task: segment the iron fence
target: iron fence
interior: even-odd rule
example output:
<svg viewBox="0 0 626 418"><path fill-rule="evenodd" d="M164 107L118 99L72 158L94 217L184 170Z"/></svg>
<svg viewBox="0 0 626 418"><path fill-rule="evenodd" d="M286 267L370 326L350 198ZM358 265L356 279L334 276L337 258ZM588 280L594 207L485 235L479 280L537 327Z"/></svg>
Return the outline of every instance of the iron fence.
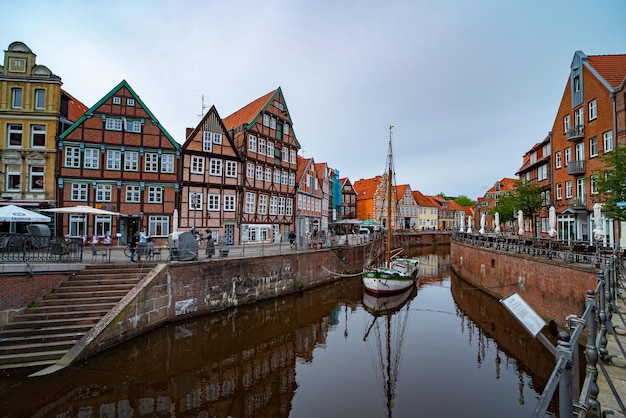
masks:
<svg viewBox="0 0 626 418"><path fill-rule="evenodd" d="M30 234L0 233L0 262L5 263L57 263L82 262L84 243L82 238L66 238L35 236Z"/></svg>

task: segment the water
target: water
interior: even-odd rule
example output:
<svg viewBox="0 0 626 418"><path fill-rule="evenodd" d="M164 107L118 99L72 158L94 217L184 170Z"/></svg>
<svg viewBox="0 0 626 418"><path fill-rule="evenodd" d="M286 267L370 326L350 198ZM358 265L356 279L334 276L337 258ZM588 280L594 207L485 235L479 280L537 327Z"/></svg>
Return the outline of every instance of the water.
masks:
<svg viewBox="0 0 626 418"><path fill-rule="evenodd" d="M359 277L346 279L296 295L248 306L161 328L52 375L31 379L20 373L4 373L0 381L0 417L52 416L57 417L314 417L356 416L363 417L530 417L537 404L538 398L554 365L554 358L518 324L498 302L449 273L449 249L431 248L421 253L422 275L419 287L405 298L393 314L375 316L364 307L364 293Z"/></svg>

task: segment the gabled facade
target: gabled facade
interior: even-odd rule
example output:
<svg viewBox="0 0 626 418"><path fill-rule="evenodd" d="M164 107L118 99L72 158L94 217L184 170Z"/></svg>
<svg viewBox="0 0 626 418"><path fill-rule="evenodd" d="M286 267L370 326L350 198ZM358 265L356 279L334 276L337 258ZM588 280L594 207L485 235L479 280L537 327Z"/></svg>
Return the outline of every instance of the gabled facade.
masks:
<svg viewBox="0 0 626 418"><path fill-rule="evenodd" d="M342 219L342 203L343 199L342 194L342 187L339 170L327 166L327 168L329 183L329 191L330 191L328 211L329 221L329 230L333 228L332 224Z"/></svg>
<svg viewBox="0 0 626 418"><path fill-rule="evenodd" d="M543 141L534 145L523 157L523 165L516 173L519 177L520 181L533 183L542 190L543 204L539 212L530 221L533 227L531 229L536 237L541 237L548 238L549 224L549 207L553 204L551 192L551 138L549 134Z"/></svg>
<svg viewBox="0 0 626 418"><path fill-rule="evenodd" d="M415 228L418 230L438 230L438 211L439 205L419 191L416 190L411 192L418 206L418 220Z"/></svg>
<svg viewBox="0 0 626 418"><path fill-rule="evenodd" d="M372 220L379 223L384 228L388 228L391 223L391 228L396 228L395 224L397 219L396 215L397 197L395 193L391 193L391 212L389 215L388 202L388 188L390 184L387 173L382 175L367 179L361 179L355 182L353 186L357 194L357 219L364 220Z"/></svg>
<svg viewBox="0 0 626 418"><path fill-rule="evenodd" d="M497 208L500 198L513 194L515 185L518 180L514 178L504 178L495 182L493 186L488 190L482 198L478 198L476 207L470 216L479 220L482 212L486 213L486 220L489 225L494 225L495 219L488 213L496 208ZM505 227L503 224L501 228ZM511 224L507 226L513 226Z"/></svg>
<svg viewBox="0 0 626 418"><path fill-rule="evenodd" d="M123 213L122 217L69 215L56 215L61 233L73 236L118 236L121 244L128 242L133 233L144 226L151 237L167 237L171 231L173 214L178 200L178 167L180 155L180 146L163 127L126 81L122 81L93 106L60 137L58 145L58 196L57 207L87 205L106 210Z"/></svg>
<svg viewBox="0 0 626 418"><path fill-rule="evenodd" d="M324 204L324 195L318 173L313 159L306 159L298 155L297 158L298 169L296 178L297 184L296 234L300 243L304 242L304 239L310 240L314 237L319 237L322 232L322 216L325 211Z"/></svg>
<svg viewBox="0 0 626 418"><path fill-rule="evenodd" d="M201 232L210 229L214 241L230 245L239 243L239 225L242 176L241 157L232 139L224 126L215 106L213 105L194 130L190 130L182 147L181 180L180 207L180 229L184 230L195 229Z"/></svg>
<svg viewBox="0 0 626 418"><path fill-rule="evenodd" d="M410 185L407 184L395 186L396 196L398 196L397 209L397 216L396 229L411 229L416 227L418 223L419 209L418 205L414 197Z"/></svg>
<svg viewBox="0 0 626 418"><path fill-rule="evenodd" d="M320 232L325 235L329 230L329 210L331 199L331 182L330 171L326 163L313 163L314 169L316 173L322 193L322 204L320 226Z"/></svg>
<svg viewBox="0 0 626 418"><path fill-rule="evenodd" d="M430 200L434 202L438 207L438 222L437 229L444 230L451 230L457 225L454 223L459 221L456 218L456 212L457 208L455 205L451 205L450 202L443 197L438 195L439 196L428 196Z"/></svg>
<svg viewBox="0 0 626 418"><path fill-rule="evenodd" d="M242 198L239 203L241 238L243 242L264 242L285 240L293 227L295 211L297 153L300 147L295 135L292 122L282 91L278 88L247 105L224 119L224 125L233 139L236 147L243 159Z"/></svg>
<svg viewBox="0 0 626 418"><path fill-rule="evenodd" d="M37 64L36 56L28 46L21 42L12 42L5 52L3 64L0 68L0 156L1 160L0 175L0 205L12 204L25 207L35 211L52 206L56 203L56 139L63 125L62 119L67 121L68 101L62 106L61 78L53 74L47 67ZM22 232L25 224L4 224L5 232Z"/></svg>
<svg viewBox="0 0 626 418"><path fill-rule="evenodd" d="M348 177L340 178L342 199L340 220L343 219L357 219L357 194L352 185Z"/></svg>
<svg viewBox="0 0 626 418"><path fill-rule="evenodd" d="M597 188L597 171L604 167L599 157L604 154L608 153L621 144L616 144L617 136L615 130L618 125L617 113L624 110L617 107L617 92L622 88L626 75L626 55L608 55L588 56L578 50L574 55L570 68L570 73L552 129L553 174L553 185L554 203L557 213L557 224L558 238L565 241L580 240L589 242L593 240L592 230L596 227L593 217L593 205L597 202L601 203ZM612 220L602 218L597 221L603 224L606 235L603 239L603 245L615 244L615 226Z"/></svg>

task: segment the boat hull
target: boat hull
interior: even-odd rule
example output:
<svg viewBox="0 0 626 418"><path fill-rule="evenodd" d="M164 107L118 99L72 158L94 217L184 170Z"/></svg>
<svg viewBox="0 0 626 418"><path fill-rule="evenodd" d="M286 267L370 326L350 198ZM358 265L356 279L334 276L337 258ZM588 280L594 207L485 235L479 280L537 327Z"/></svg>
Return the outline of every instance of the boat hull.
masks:
<svg viewBox="0 0 626 418"><path fill-rule="evenodd" d="M388 268L375 268L363 272L363 283L366 290L372 293L379 294L391 294L403 292L415 284L415 278L411 275L406 275Z"/></svg>

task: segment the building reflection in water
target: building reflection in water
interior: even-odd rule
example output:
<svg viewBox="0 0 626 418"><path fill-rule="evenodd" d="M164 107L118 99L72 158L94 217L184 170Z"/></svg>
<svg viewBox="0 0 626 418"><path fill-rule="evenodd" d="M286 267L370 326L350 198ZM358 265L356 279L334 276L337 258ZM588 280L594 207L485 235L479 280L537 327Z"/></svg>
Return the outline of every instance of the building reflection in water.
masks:
<svg viewBox="0 0 626 418"><path fill-rule="evenodd" d="M363 288L359 277L340 281L296 295L236 308L183 323L171 324L93 357L82 363L51 375L37 378L27 378L25 373L5 373L0 380L0 417L44 416L69 417L212 416L221 417L287 417L292 413L294 399L298 390L296 371L299 364L313 364L314 349L325 347L331 331L340 334L341 339L356 344L362 344L362 337L348 331L348 315L362 310ZM532 354L545 349L516 324L496 301L452 275L451 286L461 333L471 340L477 336L476 364L480 368L486 357L485 352L491 343L497 346L495 379L499 378L503 368L520 374L520 403L524 403L523 392L529 374L534 376L528 383L539 393L554 364L554 359L548 354L545 360ZM445 283L450 276L449 252L447 248L434 247L420 252L422 284Z"/></svg>

